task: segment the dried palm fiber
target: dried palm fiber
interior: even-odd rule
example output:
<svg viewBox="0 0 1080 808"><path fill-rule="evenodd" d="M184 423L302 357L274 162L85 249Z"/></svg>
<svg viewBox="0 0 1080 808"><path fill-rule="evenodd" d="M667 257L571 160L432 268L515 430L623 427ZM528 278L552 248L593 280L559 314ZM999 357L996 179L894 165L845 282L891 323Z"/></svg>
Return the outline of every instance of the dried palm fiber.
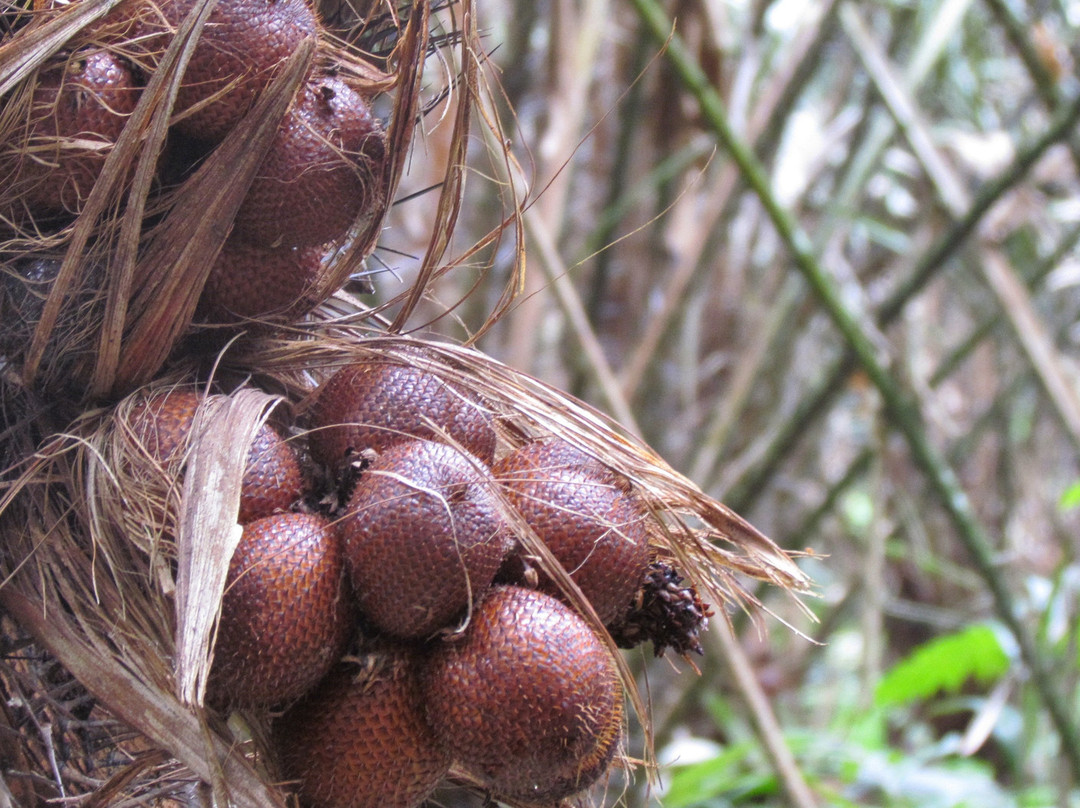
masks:
<svg viewBox="0 0 1080 808"><path fill-rule="evenodd" d="M197 413L183 480L162 485L165 471L156 467L110 408L82 414L67 431L47 439L37 454L15 468L0 520L4 538L2 605L39 646L58 659L101 710L124 724L118 738L101 742L106 748L134 730L146 736L145 748L172 767L167 775L147 769L141 756L116 770L126 788L146 789L154 782L180 792L199 781L245 805L283 805L266 772L260 773L245 754L251 743L240 743L197 706L209 664L207 651L229 559L238 536L239 482L248 448L273 398L250 389L228 396L208 397ZM65 773L74 763L62 759L55 788L93 794L111 783L94 779L73 782Z"/></svg>
<svg viewBox="0 0 1080 808"><path fill-rule="evenodd" d="M257 169L299 87L313 69L328 69L365 96L394 93L387 136L389 149L371 190L371 205L333 247L307 296L312 305L343 285L373 249L386 209L393 197L417 119L422 66L428 47L428 7L422 1L405 7L375 63L356 44L328 34L305 39L240 123L190 171L163 184L161 170L173 153L170 117L184 70L214 4L198 0L164 51L112 148L100 149L106 156L99 176L75 215L24 216L26 198L15 185L0 186L0 244L0 269L17 285L23 282L22 262L48 260L54 276L41 305L18 349L8 356L27 386L87 401L125 393L154 377L189 329L200 293ZM5 94L0 117L0 141L6 153L18 155L28 150L26 122L35 86L52 61L87 44L124 56L132 50L124 40L123 6L115 0L83 0L73 4L47 4L0 44L0 88ZM291 319L305 313L289 310L280 316Z"/></svg>

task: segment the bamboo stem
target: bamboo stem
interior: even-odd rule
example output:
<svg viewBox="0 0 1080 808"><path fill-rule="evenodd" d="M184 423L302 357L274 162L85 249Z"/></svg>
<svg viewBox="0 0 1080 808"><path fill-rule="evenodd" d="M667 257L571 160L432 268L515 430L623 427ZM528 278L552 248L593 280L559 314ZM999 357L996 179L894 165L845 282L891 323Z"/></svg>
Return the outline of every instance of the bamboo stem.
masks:
<svg viewBox="0 0 1080 808"><path fill-rule="evenodd" d="M806 782L792 753L786 743L779 723L743 649L727 621L719 620L714 631L724 652L723 657L739 690L751 711L752 720L766 752L784 786L792 805L796 808L816 808L818 801Z"/></svg>
<svg viewBox="0 0 1080 808"><path fill-rule="evenodd" d="M1012 595L996 562L993 547L953 469L930 440L922 424L920 403L901 387L889 370L889 358L873 335L877 328L860 320L848 309L831 278L813 257L811 240L773 196L764 169L732 129L723 103L696 62L672 30L672 24L663 8L653 0L633 0L633 4L656 40L666 47L666 56L688 92L695 98L705 121L739 167L748 186L754 191L798 269L843 337L854 359L879 391L893 427L903 435L914 458L952 522L992 596L997 614L1015 639L1045 708L1060 736L1061 745L1075 780L1080 781L1080 734L1058 689L1050 667L1017 613ZM1080 113L1080 99L1075 100L1052 124L1038 141L1047 147L1065 136ZM989 207L985 188L969 209L960 241L973 231ZM1030 148L1015 161L1012 168L1019 180L1032 163ZM922 262L916 276L936 271L939 261L930 266ZM939 244L934 252L952 253L959 244Z"/></svg>
<svg viewBox="0 0 1080 808"><path fill-rule="evenodd" d="M989 243L980 243L978 266L988 285L998 299L1001 310L1012 326L1016 338L1024 350L1074 445L1080 448L1080 397L1067 374L1052 340L1045 330L1026 289L1016 276L1015 271L1000 249ZM934 144L927 126L909 94L903 89L885 55L878 46L858 11L848 3L841 10L842 24L895 120L949 213L959 218L970 205L969 195L960 178Z"/></svg>

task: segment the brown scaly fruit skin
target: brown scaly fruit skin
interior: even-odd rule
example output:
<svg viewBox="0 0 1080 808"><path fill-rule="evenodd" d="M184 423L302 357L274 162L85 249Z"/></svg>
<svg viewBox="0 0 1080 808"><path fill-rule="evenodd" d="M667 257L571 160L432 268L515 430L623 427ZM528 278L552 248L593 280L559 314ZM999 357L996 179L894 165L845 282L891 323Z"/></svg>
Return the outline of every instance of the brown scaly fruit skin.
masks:
<svg viewBox="0 0 1080 808"><path fill-rule="evenodd" d="M338 471L349 457L369 452L380 452L394 443L410 437L441 441L440 429L453 441L485 463L490 463L494 457L496 437L491 414L467 393L458 389L435 374L389 360L372 359L347 366L326 381L319 390L310 417L311 431L309 441L313 458Z"/></svg>
<svg viewBox="0 0 1080 808"><path fill-rule="evenodd" d="M271 706L291 702L309 691L343 655L354 625L354 614L345 579L339 536L332 522L316 514L286 513L265 517L245 525L242 538L230 562L207 694L209 703L222 706Z"/></svg>
<svg viewBox="0 0 1080 808"><path fill-rule="evenodd" d="M279 320L300 317L320 302L313 295L323 273L323 252L319 247L268 249L248 245L229 238L219 254L207 280L199 304L199 319L220 323L233 323L248 319L266 319Z"/></svg>
<svg viewBox="0 0 1080 808"><path fill-rule="evenodd" d="M579 793L599 782L610 770L622 740L623 700L619 698L608 715L605 724L599 731L600 740L596 746L577 766L569 768L560 775L553 777L544 787L538 784L526 794L515 795L507 793L495 795L499 797L507 797L534 805L548 805L559 803L566 798Z"/></svg>
<svg viewBox="0 0 1080 808"><path fill-rule="evenodd" d="M408 651L387 651L373 670L366 672L356 666L343 664L332 671L313 693L293 707L274 725L286 777L297 780L300 805L306 808L415 808L428 796L449 771L450 754L438 744L424 718L416 674L418 662Z"/></svg>
<svg viewBox="0 0 1080 808"><path fill-rule="evenodd" d="M190 114L179 117L175 128L189 135L209 142L219 142L238 124L273 78L279 66L294 53L305 38L315 36L318 27L314 12L307 0L220 0L208 18L184 74L174 110L177 114L201 106ZM133 17L132 46L140 52L149 70L154 69L163 52L172 40L172 33L195 6L195 0L155 0L118 13ZM208 99L223 91L220 96L204 104Z"/></svg>
<svg viewBox="0 0 1080 808"><path fill-rule="evenodd" d="M118 56L102 49L87 49L78 52L62 63L48 66L41 71L32 95L29 124L29 138L25 145L33 155L6 154L0 162L0 182L18 190L19 199L32 213L79 212L101 172L111 146L115 143L138 100L140 92L129 68ZM80 140L92 145L77 146L72 140Z"/></svg>
<svg viewBox="0 0 1080 808"><path fill-rule="evenodd" d="M581 617L555 598L540 592L516 587L493 587L477 606L462 637L439 644L430 654L423 675L427 719L441 742L454 752L455 760L496 795L532 803L551 803L585 789L604 774L617 745L622 712L622 690L612 655Z"/></svg>
<svg viewBox="0 0 1080 808"><path fill-rule="evenodd" d="M346 559L362 614L377 628L397 638L422 638L453 624L489 586L508 548L508 534L499 515L493 494L494 482L479 461L448 445L411 439L391 446L378 456L356 484L342 528Z"/></svg>
<svg viewBox="0 0 1080 808"><path fill-rule="evenodd" d="M248 455L248 462L241 484L241 497L238 521L242 524L287 509L304 495L305 479L299 459L291 444L270 425L263 425L257 433ZM135 437L152 457L164 465L180 461L190 435L196 410L203 396L193 390L174 390L156 394L134 406L128 419Z"/></svg>
<svg viewBox="0 0 1080 808"><path fill-rule="evenodd" d="M641 584L649 561L648 540L648 512L636 497L627 491L612 471L577 451L544 441L524 445L502 459L494 466L493 473L504 488L509 501L567 571L605 624L624 614ZM559 586L539 569L540 588L563 598Z"/></svg>
<svg viewBox="0 0 1080 808"><path fill-rule="evenodd" d="M233 237L261 247L320 245L343 236L351 225L374 206L379 191L377 185L385 155L385 135L364 99L340 79L326 76L310 78L285 116L236 216Z"/></svg>

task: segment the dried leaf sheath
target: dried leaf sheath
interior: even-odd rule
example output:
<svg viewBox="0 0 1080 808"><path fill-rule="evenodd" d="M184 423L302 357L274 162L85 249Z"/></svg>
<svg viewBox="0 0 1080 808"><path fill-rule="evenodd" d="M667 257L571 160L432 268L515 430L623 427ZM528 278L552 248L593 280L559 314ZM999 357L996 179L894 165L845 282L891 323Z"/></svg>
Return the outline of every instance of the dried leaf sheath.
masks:
<svg viewBox="0 0 1080 808"><path fill-rule="evenodd" d="M265 422L269 407L276 399L255 390L242 390L233 396L209 398L199 409L193 430L198 439L187 460L178 533L178 566L176 600L177 623L175 664L178 694L183 703L202 706L211 661L210 648L230 560L243 531L237 521L242 480L250 446L258 428Z"/></svg>

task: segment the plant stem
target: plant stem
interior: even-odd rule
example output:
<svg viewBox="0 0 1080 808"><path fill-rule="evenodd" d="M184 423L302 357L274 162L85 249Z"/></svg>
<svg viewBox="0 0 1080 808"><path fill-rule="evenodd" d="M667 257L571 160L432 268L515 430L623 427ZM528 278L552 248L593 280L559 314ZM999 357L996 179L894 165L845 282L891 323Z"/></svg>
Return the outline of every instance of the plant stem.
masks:
<svg viewBox="0 0 1080 808"><path fill-rule="evenodd" d="M655 39L666 48L666 55L686 89L696 100L703 118L740 169L748 186L754 191L798 269L841 334L857 362L879 391L892 425L904 436L912 455L949 516L991 594L999 617L1014 637L1037 690L1058 733L1074 779L1080 782L1080 735L1058 690L1049 666L1017 614L1012 595L995 560L993 546L952 468L931 442L923 427L919 403L903 390L888 369L888 358L870 334L877 332L868 323L861 323L843 302L833 282L814 257L810 239L774 197L761 165L732 129L723 102L673 29L671 21L656 0L631 0ZM983 189L962 221L966 223L955 242L941 244L926 257L909 283L937 270L943 260L973 230L990 205L988 188ZM1055 120L1039 140L1044 149L1067 134L1080 111L1080 97ZM1009 185L1024 175L1034 160L1031 149L1020 155L1006 175L1015 174ZM928 261L937 251L942 253L940 260Z"/></svg>

